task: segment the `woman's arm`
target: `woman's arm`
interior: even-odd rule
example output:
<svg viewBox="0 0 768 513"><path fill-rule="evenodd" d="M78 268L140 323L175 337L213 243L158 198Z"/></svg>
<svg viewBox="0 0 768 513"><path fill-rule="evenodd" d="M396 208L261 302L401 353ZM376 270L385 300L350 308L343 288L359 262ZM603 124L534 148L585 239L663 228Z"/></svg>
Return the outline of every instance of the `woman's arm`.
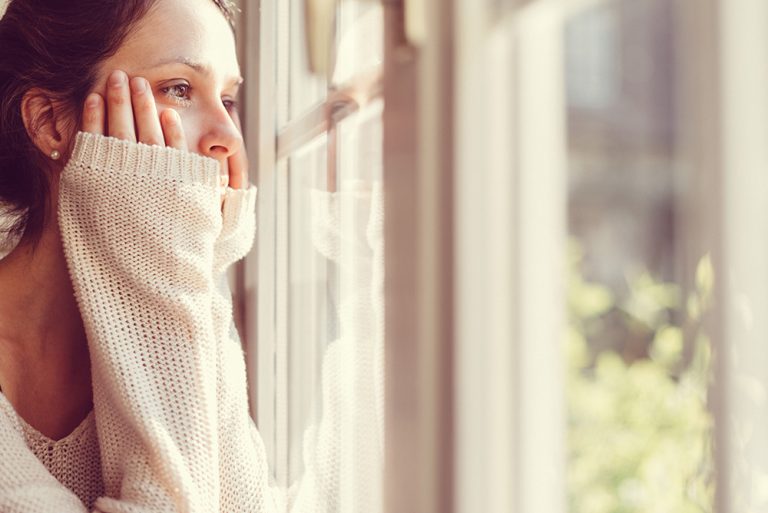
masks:
<svg viewBox="0 0 768 513"><path fill-rule="evenodd" d="M245 151L229 156L229 183L241 190L219 187L220 163L185 152L102 137L105 111L85 109L85 133L78 135L76 149L61 179L60 220L67 258L86 327L93 368L94 400L107 496L98 500L95 507L103 512L142 511L234 511L233 504L257 504L250 495L252 487L239 488L220 499L220 472L232 472L231 455L244 449L227 438L222 445L218 437L232 425L232 404L223 392L237 376L240 352L232 346L232 309L224 271L250 249L255 232L255 188L248 186ZM136 116L138 138L159 131L154 105L148 96L132 108L147 111ZM164 142L178 149L187 147L177 117L167 111L161 115ZM264 454L245 471L252 485L268 475ZM121 125L128 131L134 121L111 116L109 126ZM249 512L276 511L267 502ZM247 414L247 399L243 395L240 412Z"/></svg>
<svg viewBox="0 0 768 513"><path fill-rule="evenodd" d="M98 499L95 509L109 513L182 511L211 513L219 509L218 483L219 454L216 394L216 339L211 316L215 286L212 273L214 244L222 228L218 162L175 149L131 143L95 134L79 133L72 157L60 178L59 219L66 258L88 338L92 370L95 414L107 497Z"/></svg>
<svg viewBox="0 0 768 513"><path fill-rule="evenodd" d="M214 249L215 259L214 278L217 288L212 309L216 338L220 341L217 360L219 381L218 394L220 449L221 510L230 513L285 513L282 492L270 483L270 472L263 442L249 415L244 355L239 336L233 321L232 297L227 281L226 272L230 265L244 256L252 246L256 229L255 218L256 189L252 187L246 190L227 189L223 204L223 229Z"/></svg>

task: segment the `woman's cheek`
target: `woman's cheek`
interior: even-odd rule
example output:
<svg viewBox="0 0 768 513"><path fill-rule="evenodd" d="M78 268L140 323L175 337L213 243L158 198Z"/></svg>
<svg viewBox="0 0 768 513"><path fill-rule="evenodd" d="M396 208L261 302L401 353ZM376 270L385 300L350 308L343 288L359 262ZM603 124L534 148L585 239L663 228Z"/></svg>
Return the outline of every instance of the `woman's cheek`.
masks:
<svg viewBox="0 0 768 513"><path fill-rule="evenodd" d="M188 146L188 150L192 152L200 152L199 147L199 143L201 136L201 117L195 112L190 109L177 109L181 119Z"/></svg>

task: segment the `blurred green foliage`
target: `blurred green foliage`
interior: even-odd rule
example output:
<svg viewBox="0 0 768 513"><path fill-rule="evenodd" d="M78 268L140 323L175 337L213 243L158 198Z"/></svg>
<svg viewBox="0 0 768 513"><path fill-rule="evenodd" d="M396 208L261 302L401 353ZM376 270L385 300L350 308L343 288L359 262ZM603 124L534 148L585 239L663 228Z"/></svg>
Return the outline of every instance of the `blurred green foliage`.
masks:
<svg viewBox="0 0 768 513"><path fill-rule="evenodd" d="M567 388L569 415L569 441L568 489L569 511L573 513L697 513L713 511L713 492L712 419L706 405L710 371L710 345L701 327L701 319L709 304L714 286L714 276L710 259L703 257L696 271L694 292L683 299L679 285L658 281L645 271L628 278L628 293L620 298L605 286L586 281L581 274L583 251L574 243L569 254L569 317L567 345ZM612 333L634 334L642 342L643 352L627 349L621 341L603 340ZM606 329L607 324L613 324L613 330Z"/></svg>

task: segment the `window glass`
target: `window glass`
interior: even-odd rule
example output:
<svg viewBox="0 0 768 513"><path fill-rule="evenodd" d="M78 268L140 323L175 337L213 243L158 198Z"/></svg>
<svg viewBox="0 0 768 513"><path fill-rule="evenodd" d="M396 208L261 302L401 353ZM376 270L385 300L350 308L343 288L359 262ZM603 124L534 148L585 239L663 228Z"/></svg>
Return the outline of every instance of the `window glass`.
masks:
<svg viewBox="0 0 768 513"><path fill-rule="evenodd" d="M304 0L277 3L277 41L289 42L285 51L278 48L276 86L278 95L279 133L276 199L276 275L278 295L276 319L264 319L259 322L276 322L276 425L277 435L276 463L278 483L288 490L293 511L318 511L348 513L381 511L383 435L383 288L382 111L378 78L382 66L383 14L377 3L341 1L338 8L334 86L311 73L308 66ZM285 290L285 301L280 301L280 291Z"/></svg>
<svg viewBox="0 0 768 513"><path fill-rule="evenodd" d="M339 12L337 40L337 52L333 80L333 84L342 84L357 76L381 69L383 61L383 8L381 3L357 0L346 0L340 3Z"/></svg>
<svg viewBox="0 0 768 513"><path fill-rule="evenodd" d="M289 0L291 14L290 21L290 119L296 119L325 100L327 85L325 79L310 72L308 57L308 47L306 39L305 5L307 0Z"/></svg>
<svg viewBox="0 0 768 513"><path fill-rule="evenodd" d="M701 317L710 304L712 265L707 252L688 253L690 234L683 228L687 192L682 186L689 178L677 163L677 76L674 70L676 49L673 5L665 0L619 0L601 3L571 16L565 27L565 71L567 110L569 201L569 317L567 393L569 418L568 509L575 513L666 511L712 511L713 501L712 419L707 405L707 387L710 377L710 343Z"/></svg>
<svg viewBox="0 0 768 513"><path fill-rule="evenodd" d="M381 506L381 471L383 448L383 208L381 181L381 103L374 103L339 124L336 145L323 135L289 158L289 320L287 345L288 485L298 489L298 501L331 500L333 505L330 511L378 511ZM328 162L338 155L338 178L328 174ZM318 490L317 480L333 486Z"/></svg>
<svg viewBox="0 0 768 513"><path fill-rule="evenodd" d="M320 371L321 359L330 342L336 338L332 312L333 306L332 295L334 291L333 270L316 237L321 219L319 215L321 198L327 193L327 136L322 136L307 145L289 159L289 285L288 401L289 405L288 478L292 483L298 480L304 472L302 449L302 439L307 428L316 424L321 416L320 385Z"/></svg>

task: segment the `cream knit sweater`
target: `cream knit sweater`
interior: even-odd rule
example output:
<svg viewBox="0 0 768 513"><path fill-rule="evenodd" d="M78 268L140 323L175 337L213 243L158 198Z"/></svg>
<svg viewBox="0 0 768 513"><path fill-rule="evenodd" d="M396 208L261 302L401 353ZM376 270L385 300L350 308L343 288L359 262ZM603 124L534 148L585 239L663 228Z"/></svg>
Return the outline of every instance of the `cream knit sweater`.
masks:
<svg viewBox="0 0 768 513"><path fill-rule="evenodd" d="M3 396L0 404L0 513L100 512L273 512L283 510L282 493L270 486L263 444L247 412L245 367L240 343L232 322L231 300L224 271L251 248L255 229L255 188L227 191L222 208L218 162L194 154L79 133L71 159L61 177L59 220L68 265L86 330L92 363L94 411L72 434L58 442L46 439L23 422Z"/></svg>
<svg viewBox="0 0 768 513"><path fill-rule="evenodd" d="M87 336L91 358L94 411L66 438L53 442L26 424L0 392L0 513L172 513L287 513L378 513L381 509L381 465L383 449L383 207L380 187L336 193L314 192L311 198L315 250L337 263L354 286L339 304L341 337L328 346L322 362L322 418L306 432L302 449L304 474L289 492L272 484L263 442L249 415L244 357L232 317L231 295L226 282L226 269L251 249L255 231L255 189L222 191L218 183L218 162L195 154L80 133L61 180L58 216L66 257ZM346 242L339 237L341 212L353 213L357 229Z"/></svg>

